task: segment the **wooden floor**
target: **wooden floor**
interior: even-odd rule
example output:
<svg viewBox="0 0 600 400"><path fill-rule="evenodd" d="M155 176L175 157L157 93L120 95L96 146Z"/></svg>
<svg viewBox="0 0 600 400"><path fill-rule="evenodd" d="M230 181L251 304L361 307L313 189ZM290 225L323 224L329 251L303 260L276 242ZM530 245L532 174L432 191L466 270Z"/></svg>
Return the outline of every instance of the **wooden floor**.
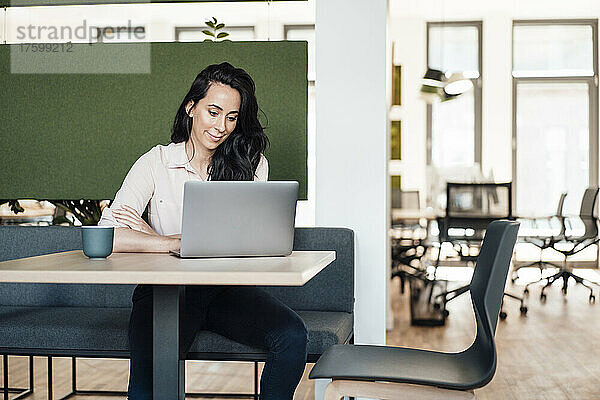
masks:
<svg viewBox="0 0 600 400"><path fill-rule="evenodd" d="M497 340L499 362L497 372L492 382L484 388L475 392L480 400L491 399L600 399L600 304L588 304L588 291L578 286L572 286L567 296L562 296L558 282L548 293L547 303L543 304L539 302L539 287L532 288L528 315L521 318L517 303L508 300L505 308L509 318L498 323ZM388 344L446 351L459 351L469 346L474 337L474 324L469 296L465 294L449 304L450 315L444 327L432 328L410 326L407 295L400 295L398 280L392 283L392 300L395 328L387 334ZM251 363L188 362L187 391L251 391L253 367ZM126 390L129 361L82 359L78 363L78 387L84 389ZM70 359L54 359L55 398L59 398L70 391ZM35 393L28 399L39 400L46 399L47 370L45 358L35 357ZM10 386L27 386L27 357L10 357ZM313 386L306 376L313 365L309 365L295 395L294 400L314 399ZM117 399L120 397L94 396L76 396L75 399ZM509 284L507 290L519 293L522 286Z"/></svg>

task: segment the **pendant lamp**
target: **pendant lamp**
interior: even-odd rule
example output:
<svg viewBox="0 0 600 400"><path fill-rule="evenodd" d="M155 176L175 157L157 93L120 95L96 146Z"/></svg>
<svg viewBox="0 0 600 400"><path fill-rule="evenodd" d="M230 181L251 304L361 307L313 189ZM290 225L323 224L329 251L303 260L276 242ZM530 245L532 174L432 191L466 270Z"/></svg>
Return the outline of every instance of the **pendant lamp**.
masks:
<svg viewBox="0 0 600 400"><path fill-rule="evenodd" d="M462 72L453 73L447 81L444 87L444 91L447 95L452 96L456 96L464 93L473 88L473 84L471 80L465 77Z"/></svg>
<svg viewBox="0 0 600 400"><path fill-rule="evenodd" d="M431 103L440 101L443 94L443 92L445 77L444 73L441 71L436 69L428 68L423 78L422 86L420 90L421 96L426 102Z"/></svg>

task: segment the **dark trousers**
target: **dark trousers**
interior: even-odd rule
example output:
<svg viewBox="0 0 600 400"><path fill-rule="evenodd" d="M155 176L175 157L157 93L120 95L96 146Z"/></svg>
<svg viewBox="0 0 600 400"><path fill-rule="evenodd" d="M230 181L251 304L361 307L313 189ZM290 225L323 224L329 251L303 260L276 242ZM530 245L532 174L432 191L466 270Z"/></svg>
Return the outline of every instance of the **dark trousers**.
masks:
<svg viewBox="0 0 600 400"><path fill-rule="evenodd" d="M210 330L240 343L265 349L267 353L265 367L262 373L260 384L260 400L291 400L304 371L307 351L307 330L301 318L292 310L281 302L260 289L252 287L185 286L184 317L180 321L180 332L181 354L187 354L199 330ZM133 296L133 310L130 318L129 333L130 357L129 400L152 400L152 313L152 286L141 285L135 288Z"/></svg>

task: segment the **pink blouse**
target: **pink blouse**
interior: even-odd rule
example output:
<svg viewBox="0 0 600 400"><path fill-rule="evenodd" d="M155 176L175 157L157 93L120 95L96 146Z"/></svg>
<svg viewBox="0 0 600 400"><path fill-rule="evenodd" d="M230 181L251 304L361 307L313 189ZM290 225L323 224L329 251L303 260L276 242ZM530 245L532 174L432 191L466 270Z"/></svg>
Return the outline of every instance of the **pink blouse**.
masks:
<svg viewBox="0 0 600 400"><path fill-rule="evenodd" d="M157 145L138 159L131 168L125 178L110 207L104 209L98 225L121 227L125 226L114 219L112 210L119 208L124 204L134 208L141 216L148 204L148 216L150 226L158 233L162 235L181 234L184 182L191 180L203 181L202 179L189 163L185 150L185 142L168 144L167 146ZM255 181L266 181L268 177L268 162L262 154L260 161L255 173Z"/></svg>

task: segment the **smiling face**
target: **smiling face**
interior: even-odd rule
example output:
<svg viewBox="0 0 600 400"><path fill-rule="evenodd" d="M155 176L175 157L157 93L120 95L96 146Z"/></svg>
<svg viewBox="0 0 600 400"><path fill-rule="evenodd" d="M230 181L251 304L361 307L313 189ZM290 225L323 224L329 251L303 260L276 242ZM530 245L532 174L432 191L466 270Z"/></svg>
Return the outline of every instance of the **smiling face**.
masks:
<svg viewBox="0 0 600 400"><path fill-rule="evenodd" d="M192 120L192 129L190 137L193 143L209 153L213 153L220 144L224 142L227 138L235 129L240 108L241 98L238 91L227 85L216 83L212 83L208 89L205 97L200 100L195 104L191 101L187 104L186 108L187 114L191 116Z"/></svg>

